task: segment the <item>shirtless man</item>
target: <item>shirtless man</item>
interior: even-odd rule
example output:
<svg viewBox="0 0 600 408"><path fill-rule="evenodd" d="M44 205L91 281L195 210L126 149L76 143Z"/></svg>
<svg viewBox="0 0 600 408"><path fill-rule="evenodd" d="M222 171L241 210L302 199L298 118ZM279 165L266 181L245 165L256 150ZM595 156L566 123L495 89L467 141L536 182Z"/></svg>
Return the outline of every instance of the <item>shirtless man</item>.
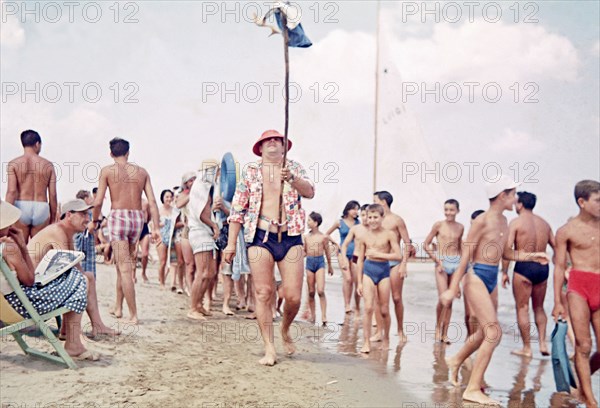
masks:
<svg viewBox="0 0 600 408"><path fill-rule="evenodd" d="M558 230L556 236L554 283L554 294L555 304L552 314L555 319L565 315L565 307L560 300L567 266L567 253L571 260L572 268L569 275L567 296L569 313L575 336L575 366L581 389L583 400L587 407L598 407L598 403L594 396L591 381L591 375L600 368L600 203L600 182L591 180L579 181L575 187L575 197L579 210L579 214ZM592 354L592 338L590 330L590 323L593 328L596 340L596 351Z"/></svg>
<svg viewBox="0 0 600 408"><path fill-rule="evenodd" d="M407 275L407 262L410 255L411 243L405 222L401 217L391 211L390 207L393 201L393 196L387 191L374 192L374 203L379 204L384 208L384 216L382 224L383 228L395 232L398 243L402 240L404 243L404 254L401 261L390 261L390 282L395 311L400 342L406 342L406 336L403 329L403 322L404 310L402 298L402 293L404 281Z"/></svg>
<svg viewBox="0 0 600 408"><path fill-rule="evenodd" d="M449 306L458 294L460 282L471 262L472 266L466 276L464 283L464 295L469 303L472 312L478 323L475 333L469 337L459 352L455 355L446 359L450 372L450 379L454 385L459 385L458 376L460 366L477 350L477 354L466 390L463 395L463 400L484 404L500 405L499 403L482 392L483 378L495 348L499 343L502 336L502 331L497 318L496 308L498 267L502 258L522 261L529 260L539 260L547 263L546 253L535 254L513 251L507 246L508 236L508 222L503 212L512 210L516 202L516 188L519 184L503 174L495 183L487 183L486 194L490 202L490 207L486 212L475 219L466 239L463 243L460 264L455 272L456 278L452 280L449 288L440 297L443 306Z"/></svg>
<svg viewBox="0 0 600 408"><path fill-rule="evenodd" d="M371 204L367 209L368 230L361 241L357 243L357 260L358 282L357 291L360 296L364 297L365 313L363 320L363 329L364 343L360 353L370 353L372 316L374 305L374 295L377 291L379 301L378 306L382 315L383 325L379 328L382 339L382 349L387 349L389 345L390 318L389 313L390 283L390 261L401 261L402 256L398 238L396 234L390 230L383 228L382 223L384 216L384 208L378 204Z"/></svg>
<svg viewBox="0 0 600 408"><path fill-rule="evenodd" d="M531 300L534 313L535 323L538 329L540 353L544 356L549 355L546 339L546 331L547 317L543 307L547 286L547 281L549 273L549 266L533 262L517 262L514 267L513 282L513 292L516 305L517 321L523 343L523 349L511 351L513 354L528 357L532 356L530 341L529 301ZM516 210L519 216L509 224L508 245L520 251L545 252L548 245L555 248L554 237L550 225L543 219L532 212L536 202L536 195L526 192L519 192L516 206ZM508 275L509 261L502 261L502 285L504 289L510 282Z"/></svg>
<svg viewBox="0 0 600 408"><path fill-rule="evenodd" d="M8 182L6 197L6 201L21 209L21 216L16 225L23 233L26 242L37 233L56 219L57 209L56 174L52 163L39 155L42 144L39 134L32 130L27 130L21 133L21 142L24 149L24 154L10 161L7 168Z"/></svg>
<svg viewBox="0 0 600 408"><path fill-rule="evenodd" d="M32 260L34 268L38 265L48 251L52 249L69 250L74 250L74 238L75 234L84 232L87 228L90 220L89 215L89 210L93 205L87 205L82 199L75 199L63 203L61 207L60 221L54 224L48 226L42 230L31 239L27 246L28 251ZM87 297L88 301L86 310L90 319L92 327L90 335L92 337L99 335L108 335L113 336L121 333L106 326L102 320L99 311L96 289L96 281L94 275L91 271L84 271L80 264L75 267L83 274L87 281Z"/></svg>
<svg viewBox="0 0 600 408"><path fill-rule="evenodd" d="M327 304L325 292L325 257L327 260L328 272L331 277L334 273L331 261L331 255L329 249L329 237L321 232L319 228L322 222L322 216L315 212L310 212L307 224L310 230L304 237L304 248L306 256L306 277L308 289L308 303L311 316L309 321L314 323L316 319L315 296L315 289L319 297L321 310L322 322L323 326L327 326L327 321L326 312Z"/></svg>
<svg viewBox="0 0 600 408"><path fill-rule="evenodd" d="M236 249L236 238L243 223L255 293L257 319L265 347L265 355L259 362L264 365L273 366L277 357L274 344L273 317L271 306L274 289L274 266L276 261L281 274L285 303L281 331L287 355L295 353L295 347L289 333L289 329L300 307L303 276L303 246L301 237L305 223L305 214L300 202L301 197L310 198L314 197L314 187L305 170L299 163L292 160L283 163L283 136L275 130L269 130L264 132L254 146L252 151L263 159L245 166L232 203L231 214L228 219L230 227L228 244L224 252L225 262L232 263ZM283 179L283 207L285 214L281 213L279 201L282 184ZM288 139L288 151L292 144ZM277 238L281 232L281 243ZM277 222L282 215L282 223Z"/></svg>
<svg viewBox="0 0 600 408"><path fill-rule="evenodd" d="M137 243L143 226L142 197L142 191L146 195L153 224L152 238L156 243L160 238L158 231L159 219L158 210L149 175L146 170L135 164L128 162L129 152L129 142L120 138L113 138L109 144L114 164L105 167L101 170L97 197L94 203L93 217L95 222L99 221L103 201L108 187L111 200L111 209L108 218L109 237L117 270L116 302L112 313L118 318L122 317L123 298L127 301L130 315L129 323L137 324L138 320L133 277L133 271L136 261L136 253Z"/></svg>
<svg viewBox="0 0 600 408"><path fill-rule="evenodd" d="M439 221L434 224L429 234L425 239L424 248L428 255L435 262L435 275L438 292L438 296L442 294L450 285L453 278L453 274L456 270L460 262L462 239L464 232L464 226L456 221L456 217L459 212L459 204L457 200L453 199L445 200L444 207L445 220ZM446 309L439 300L436 310L436 322L435 341L450 344L447 334L452 312L452 305ZM438 250L437 255L431 246L434 238L436 239Z"/></svg>

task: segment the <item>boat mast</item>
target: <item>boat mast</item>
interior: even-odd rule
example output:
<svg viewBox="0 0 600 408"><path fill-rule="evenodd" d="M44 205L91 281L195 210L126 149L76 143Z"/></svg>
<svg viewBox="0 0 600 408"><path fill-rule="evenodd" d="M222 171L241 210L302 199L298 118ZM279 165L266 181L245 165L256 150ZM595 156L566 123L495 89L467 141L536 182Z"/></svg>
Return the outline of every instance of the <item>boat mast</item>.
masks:
<svg viewBox="0 0 600 408"><path fill-rule="evenodd" d="M377 1L376 30L376 57L375 80L375 101L374 124L374 143L373 160L374 158L373 167L373 192L377 191L377 162L378 140L378 114L379 108L378 104L379 100L379 62L380 57L379 52L380 28L380 0Z"/></svg>

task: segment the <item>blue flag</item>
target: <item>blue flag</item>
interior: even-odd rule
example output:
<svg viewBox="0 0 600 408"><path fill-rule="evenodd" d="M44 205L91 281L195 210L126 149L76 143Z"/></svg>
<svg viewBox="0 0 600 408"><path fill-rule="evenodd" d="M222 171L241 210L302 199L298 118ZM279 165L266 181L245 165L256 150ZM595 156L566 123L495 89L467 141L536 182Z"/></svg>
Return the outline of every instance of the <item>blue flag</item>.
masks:
<svg viewBox="0 0 600 408"><path fill-rule="evenodd" d="M306 36L301 24L299 24L293 29L288 29L288 46L291 47L306 48L311 47L312 43L307 36ZM283 30L283 27L281 19L281 11L277 10L275 13L275 17L278 25L281 30Z"/></svg>

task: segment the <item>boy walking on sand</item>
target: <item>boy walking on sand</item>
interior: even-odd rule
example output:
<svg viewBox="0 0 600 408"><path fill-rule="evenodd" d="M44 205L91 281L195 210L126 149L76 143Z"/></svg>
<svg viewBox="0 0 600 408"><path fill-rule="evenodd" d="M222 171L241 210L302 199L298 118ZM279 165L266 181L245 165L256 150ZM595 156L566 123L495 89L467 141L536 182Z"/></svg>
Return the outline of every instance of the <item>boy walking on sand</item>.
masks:
<svg viewBox="0 0 600 408"><path fill-rule="evenodd" d="M583 401L587 407L599 407L592 389L591 375L600 368L600 208L600 182L591 180L585 180L578 183L575 188L575 197L580 213L557 231L554 278L554 290L555 304L552 314L555 319L565 315L565 308L561 300L562 287L564 283L567 264L567 252L570 257L572 264L568 282L567 296L569 313L575 336L575 366L581 389ZM590 330L590 322L593 328L596 339L596 352L592 354L592 338Z"/></svg>
<svg viewBox="0 0 600 408"><path fill-rule="evenodd" d="M306 256L306 277L308 288L308 302L311 315L310 320L313 324L316 318L315 297L315 286L320 301L322 321L323 326L327 325L326 309L327 305L325 291L325 256L327 259L328 272L331 277L334 272L331 263L331 257L329 249L329 237L321 232L319 228L322 222L322 218L320 214L315 212L311 212L307 221L309 229L309 233L304 235L304 248Z"/></svg>
<svg viewBox="0 0 600 408"><path fill-rule="evenodd" d="M377 293L383 322L383 326L380 330L383 343L381 348L387 348L389 344L390 319L389 310L390 286L390 261L400 261L402 257L399 243L396 235L393 231L384 229L382 225L384 214L384 208L378 204L372 204L367 209L367 222L370 230L364 235L364 239L358 243L357 262L358 280L357 293L364 298L365 312L363 319L363 330L364 344L360 353L370 353L372 317L375 293Z"/></svg>
<svg viewBox="0 0 600 408"><path fill-rule="evenodd" d="M450 286L454 273L458 267L460 262L461 247L464 230L464 226L456 221L456 217L459 212L459 204L457 200L453 199L449 199L444 204L444 211L445 219L434 224L424 243L424 249L435 264L435 277L439 296ZM436 310L436 324L435 341L450 344L447 334L452 312L452 304L447 308L443 307L439 301ZM438 250L436 254L431 246L434 237L436 239Z"/></svg>

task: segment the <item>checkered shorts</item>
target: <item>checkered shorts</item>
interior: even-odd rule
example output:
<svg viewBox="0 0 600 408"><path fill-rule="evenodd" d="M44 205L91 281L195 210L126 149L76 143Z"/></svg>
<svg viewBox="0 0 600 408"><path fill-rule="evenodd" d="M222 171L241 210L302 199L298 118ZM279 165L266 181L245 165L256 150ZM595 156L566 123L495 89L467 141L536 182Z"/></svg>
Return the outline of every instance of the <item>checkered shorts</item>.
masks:
<svg viewBox="0 0 600 408"><path fill-rule="evenodd" d="M140 210L135 210L118 209L114 210L111 210L108 217L108 229L110 242L117 241L126 241L130 244L136 243L139 239L144 223L143 212Z"/></svg>

